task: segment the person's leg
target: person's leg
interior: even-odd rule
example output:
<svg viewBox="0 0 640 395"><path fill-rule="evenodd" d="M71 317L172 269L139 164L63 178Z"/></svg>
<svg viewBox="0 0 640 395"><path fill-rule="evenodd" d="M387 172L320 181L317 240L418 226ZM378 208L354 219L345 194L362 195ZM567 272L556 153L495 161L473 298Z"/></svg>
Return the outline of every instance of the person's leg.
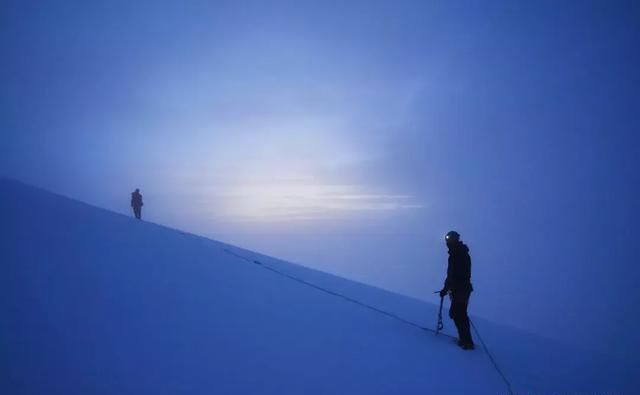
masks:
<svg viewBox="0 0 640 395"><path fill-rule="evenodd" d="M451 302L449 313L450 318L454 321L458 332L458 338L460 343L462 343L464 339L463 336L463 329L461 325L461 319L460 321L461 311L460 297L456 293L452 293Z"/></svg>
<svg viewBox="0 0 640 395"><path fill-rule="evenodd" d="M135 207L133 208L134 210L134 214L137 219L141 219L141 208L139 207Z"/></svg>
<svg viewBox="0 0 640 395"><path fill-rule="evenodd" d="M452 300L450 314L456 325L458 332L460 345L473 345L473 342L470 331L470 324L467 311L470 293L468 292L452 292Z"/></svg>
<svg viewBox="0 0 640 395"><path fill-rule="evenodd" d="M470 330L470 323L467 311L470 297L470 292L466 292L461 295L459 306L459 311L460 331L461 339L464 344L472 345L474 344L472 338Z"/></svg>

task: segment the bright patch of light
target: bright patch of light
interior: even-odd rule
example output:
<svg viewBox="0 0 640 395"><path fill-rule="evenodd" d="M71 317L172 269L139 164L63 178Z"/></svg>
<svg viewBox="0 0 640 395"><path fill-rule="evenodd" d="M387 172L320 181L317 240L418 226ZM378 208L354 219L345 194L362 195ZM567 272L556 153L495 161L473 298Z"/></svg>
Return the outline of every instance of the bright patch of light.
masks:
<svg viewBox="0 0 640 395"><path fill-rule="evenodd" d="M377 152L364 144L361 138L352 139L355 134L348 116L337 114L328 115L308 114L262 114L258 116L237 120L197 122L171 128L196 130L189 140L183 140L180 135L151 151L163 153L163 161L167 163L166 152L172 153L166 173L182 180L186 194L196 202L196 207L185 208L211 219L231 221L285 221L335 218L358 212L384 212L423 208L414 196L392 191L377 182L375 175L361 170L368 162L378 159Z"/></svg>
<svg viewBox="0 0 640 395"><path fill-rule="evenodd" d="M284 220L299 220L325 218L358 211L384 211L419 208L423 206L413 203L412 196L398 195L366 194L356 185L336 185L315 183L276 183L270 184L238 186L227 190L227 197L224 209L225 215L241 219Z"/></svg>

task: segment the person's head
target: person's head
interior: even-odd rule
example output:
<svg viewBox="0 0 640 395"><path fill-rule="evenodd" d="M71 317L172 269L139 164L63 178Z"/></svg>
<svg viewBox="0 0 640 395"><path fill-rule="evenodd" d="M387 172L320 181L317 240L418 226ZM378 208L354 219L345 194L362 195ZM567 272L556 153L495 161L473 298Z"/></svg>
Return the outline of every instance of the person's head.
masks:
<svg viewBox="0 0 640 395"><path fill-rule="evenodd" d="M445 235L445 239L446 243L449 248L456 245L460 242L460 235L458 232L454 231L450 231Z"/></svg>
<svg viewBox="0 0 640 395"><path fill-rule="evenodd" d="M139 193L140 191L137 187L135 190L136 193Z"/></svg>

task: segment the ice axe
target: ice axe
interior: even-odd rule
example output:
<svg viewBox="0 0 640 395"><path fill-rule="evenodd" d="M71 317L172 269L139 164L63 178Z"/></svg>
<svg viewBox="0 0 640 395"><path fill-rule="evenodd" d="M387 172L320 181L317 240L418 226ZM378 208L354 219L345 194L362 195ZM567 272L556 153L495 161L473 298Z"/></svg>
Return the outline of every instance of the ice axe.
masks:
<svg viewBox="0 0 640 395"><path fill-rule="evenodd" d="M442 319L442 314L443 302L444 298L445 297L441 296L440 301L438 317L437 325L436 330L436 335L440 334L439 333L443 328L444 327ZM436 291L433 293L440 293L440 291Z"/></svg>

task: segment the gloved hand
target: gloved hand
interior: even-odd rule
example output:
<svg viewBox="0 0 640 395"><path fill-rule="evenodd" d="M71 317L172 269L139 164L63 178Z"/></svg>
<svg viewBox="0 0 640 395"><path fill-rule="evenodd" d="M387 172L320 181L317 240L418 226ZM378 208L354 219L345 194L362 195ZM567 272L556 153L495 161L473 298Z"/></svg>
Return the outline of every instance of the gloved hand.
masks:
<svg viewBox="0 0 640 395"><path fill-rule="evenodd" d="M443 288L439 293L440 297L442 298L446 296L447 295L449 291L445 288Z"/></svg>

